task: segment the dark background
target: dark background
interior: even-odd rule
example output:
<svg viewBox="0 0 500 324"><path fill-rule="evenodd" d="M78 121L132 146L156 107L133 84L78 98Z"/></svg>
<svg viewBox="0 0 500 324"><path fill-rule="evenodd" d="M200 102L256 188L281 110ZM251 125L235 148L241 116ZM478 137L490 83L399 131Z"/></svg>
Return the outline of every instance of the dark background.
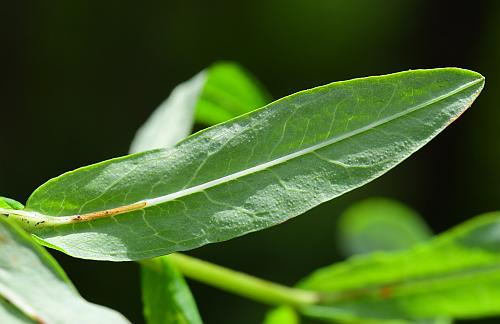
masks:
<svg viewBox="0 0 500 324"><path fill-rule="evenodd" d="M291 284L314 269L340 259L334 243L336 216L353 201L375 195L396 198L419 210L437 233L472 216L499 208L500 178L500 111L496 100L500 83L500 1L340 1L324 0L292 1L288 0L218 1L69 1L56 1L4 1L1 6L0 103L0 195L24 201L39 184L66 171L95 162L125 154L137 128L177 83L185 80L216 60L227 59L240 62L257 76L276 98L304 89L334 81L411 69L453 66L475 70L486 76L486 88L472 108L435 140L388 174L366 186L277 227L220 244L201 247L190 254L283 283ZM108 263L77 260L54 252L85 298L117 309L134 322L142 322L137 264L131 263ZM264 313L264 306L190 281L205 323L258 323Z"/></svg>

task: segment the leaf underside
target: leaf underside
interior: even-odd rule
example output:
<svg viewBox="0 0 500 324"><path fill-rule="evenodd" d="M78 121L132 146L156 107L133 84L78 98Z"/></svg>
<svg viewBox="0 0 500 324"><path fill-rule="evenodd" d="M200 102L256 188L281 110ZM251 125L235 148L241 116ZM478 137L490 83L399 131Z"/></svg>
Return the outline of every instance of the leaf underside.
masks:
<svg viewBox="0 0 500 324"><path fill-rule="evenodd" d="M122 315L108 308L87 302L78 293L57 263L42 247L35 243L31 237L7 219L0 217L0 321L4 323L101 323L129 323Z"/></svg>
<svg viewBox="0 0 500 324"><path fill-rule="evenodd" d="M76 257L103 260L133 260L163 255L176 251L188 250L210 243L226 240L275 225L301 214L317 205L358 187L383 174L424 145L469 107L484 85L484 78L475 72L451 68L411 71L334 83L291 95L253 112L190 136L172 149L151 151L106 161L70 172L49 181L34 192L27 203L27 209L52 216L64 216L107 210L145 200L152 202L147 208L93 221L35 229L33 233L42 241Z"/></svg>

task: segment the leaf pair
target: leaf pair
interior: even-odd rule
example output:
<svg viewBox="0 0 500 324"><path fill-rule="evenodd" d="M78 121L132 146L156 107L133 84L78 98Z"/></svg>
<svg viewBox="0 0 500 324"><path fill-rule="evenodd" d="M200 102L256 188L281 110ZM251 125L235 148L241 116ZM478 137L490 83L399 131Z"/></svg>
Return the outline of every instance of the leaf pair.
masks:
<svg viewBox="0 0 500 324"><path fill-rule="evenodd" d="M483 77L476 73L458 69L437 69L412 71L335 83L291 95L253 112L198 133L167 150L155 150L106 161L70 172L47 182L33 193L22 213L6 207L0 211L25 222L24 226L42 243L74 256L89 259L122 261L149 258L225 240L275 225L368 182L384 173L425 144L465 110L480 92L484 83ZM139 135L132 150L144 150L152 137L159 138L155 132L164 127L177 127L180 135L161 140L153 145L165 147L187 134L192 125L193 114L202 122L222 121L242 111L238 109L209 121L202 111L214 100L227 103L225 107L236 107L230 97L209 89L210 74L203 73L174 91L172 98L161 109L180 118L160 123L162 117L155 118ZM308 308L307 312L316 314L333 309L323 305L319 308ZM187 116L176 116L183 106ZM235 87L233 94L241 90Z"/></svg>

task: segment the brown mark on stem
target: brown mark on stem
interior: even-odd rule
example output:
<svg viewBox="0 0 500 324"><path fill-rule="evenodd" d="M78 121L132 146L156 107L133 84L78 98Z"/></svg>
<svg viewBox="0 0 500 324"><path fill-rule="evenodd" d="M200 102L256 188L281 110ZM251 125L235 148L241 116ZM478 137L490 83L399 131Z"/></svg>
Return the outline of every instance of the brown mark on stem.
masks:
<svg viewBox="0 0 500 324"><path fill-rule="evenodd" d="M97 219L109 217L129 212L142 209L147 205L147 201L142 201L136 203L106 210L93 212L85 214L77 215L71 217L71 222L80 222L96 220Z"/></svg>

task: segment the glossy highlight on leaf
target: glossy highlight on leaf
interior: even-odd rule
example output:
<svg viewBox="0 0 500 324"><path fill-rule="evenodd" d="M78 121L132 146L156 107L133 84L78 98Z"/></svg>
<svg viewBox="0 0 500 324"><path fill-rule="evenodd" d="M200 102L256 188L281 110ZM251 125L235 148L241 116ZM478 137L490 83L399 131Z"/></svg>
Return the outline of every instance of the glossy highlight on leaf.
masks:
<svg viewBox="0 0 500 324"><path fill-rule="evenodd" d="M137 260L195 248L210 243L226 240L275 225L301 214L317 205L365 184L383 174L406 158L434 137L468 108L484 86L484 77L474 72L452 68L408 71L382 76L363 78L339 82L297 93L274 102L263 108L192 135L171 150L157 150L110 160L76 170L49 181L34 192L27 203L26 210L37 216L48 216L47 223L33 225L32 231L39 239L76 257L103 260ZM81 221L80 215L97 213L102 216L91 221ZM144 203L145 207L135 210L126 207ZM128 211L123 213L107 213L117 209Z"/></svg>

